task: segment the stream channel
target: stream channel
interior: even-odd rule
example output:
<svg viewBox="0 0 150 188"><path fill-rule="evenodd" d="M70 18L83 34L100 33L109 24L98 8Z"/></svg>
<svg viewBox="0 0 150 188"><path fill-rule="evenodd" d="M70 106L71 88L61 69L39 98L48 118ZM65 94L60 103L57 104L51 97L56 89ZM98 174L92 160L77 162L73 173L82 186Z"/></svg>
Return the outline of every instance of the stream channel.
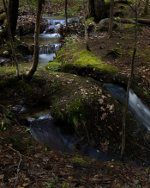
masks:
<svg viewBox="0 0 150 188"><path fill-rule="evenodd" d="M72 135L68 135L63 132L60 127L55 125L54 120L49 111L42 111L29 116L27 119L29 123L30 131L31 135L40 143L47 144L50 148L64 152L73 152L76 144L78 144L79 140L76 136ZM53 18L45 17L46 23L47 21L47 26L44 32L40 34L39 38L40 48L39 61L39 65L45 65L49 62L52 61L55 56L57 51L61 46L61 36L58 32L60 27L65 25L65 20L62 18ZM132 90L130 90L129 101L129 110L134 114L135 118L139 124L146 127L147 131L150 131L150 111L142 102ZM98 150L93 145L89 145L85 142L80 141L80 152L90 157L105 161L114 159L115 160L119 160L119 156L109 154ZM125 104L126 92L124 89L116 85L109 83L111 84L106 84L107 89L113 97L115 97L120 103ZM33 35L29 35L22 38L22 41L29 45L33 45ZM17 113L22 113L29 114L28 111L24 106L19 109L14 107L14 111L17 110ZM78 23L79 21L76 17L68 20L69 24L73 21Z"/></svg>

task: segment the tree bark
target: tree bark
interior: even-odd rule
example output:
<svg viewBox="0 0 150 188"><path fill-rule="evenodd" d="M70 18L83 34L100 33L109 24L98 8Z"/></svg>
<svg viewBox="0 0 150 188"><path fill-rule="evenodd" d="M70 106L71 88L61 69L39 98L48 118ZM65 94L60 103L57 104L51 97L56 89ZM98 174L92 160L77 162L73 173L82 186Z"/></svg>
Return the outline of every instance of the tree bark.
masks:
<svg viewBox="0 0 150 188"><path fill-rule="evenodd" d="M84 16L84 34L86 46L86 48L89 52L90 50L88 42L88 37L89 39L88 34L88 25L86 19L86 12L84 0L82 0L82 4Z"/></svg>
<svg viewBox="0 0 150 188"><path fill-rule="evenodd" d="M98 21L102 19L103 18L104 18L105 13L106 9L105 11L105 5L104 0L88 0L87 7L87 15L88 19L90 17L94 17L96 22L97 21Z"/></svg>
<svg viewBox="0 0 150 188"><path fill-rule="evenodd" d="M67 11L68 7L68 0L65 0L65 18L66 26L66 30L68 27L68 9Z"/></svg>
<svg viewBox="0 0 150 188"><path fill-rule="evenodd" d="M110 7L110 17L109 26L108 33L109 37L112 37L113 23L113 19L114 5L114 0L111 0Z"/></svg>
<svg viewBox="0 0 150 188"><path fill-rule="evenodd" d="M20 77L20 73L18 64L15 51L14 45L13 36L10 23L11 22L9 14L9 9L7 7L5 0L3 0L3 3L6 14L7 20L7 25L8 35L10 40L10 44L12 53L12 61L15 63L16 67L16 73L17 77Z"/></svg>
<svg viewBox="0 0 150 188"><path fill-rule="evenodd" d="M19 1L20 0L9 0L8 7L8 14L9 20L8 18L9 21L11 32L12 37L14 37L16 30L18 15Z"/></svg>
<svg viewBox="0 0 150 188"><path fill-rule="evenodd" d="M31 67L29 71L26 76L26 77L28 80L32 79L33 76L37 68L39 59L39 40L40 26L40 22L42 9L42 5L44 2L44 0L38 0L37 5L36 21L35 25L34 38L34 49L33 62Z"/></svg>
<svg viewBox="0 0 150 188"><path fill-rule="evenodd" d="M88 18L93 17L95 17L95 11L94 4L94 0L88 0L87 5L87 16Z"/></svg>
<svg viewBox="0 0 150 188"><path fill-rule="evenodd" d="M148 15L148 10L149 4L149 0L147 0L145 1L144 14L147 15Z"/></svg>

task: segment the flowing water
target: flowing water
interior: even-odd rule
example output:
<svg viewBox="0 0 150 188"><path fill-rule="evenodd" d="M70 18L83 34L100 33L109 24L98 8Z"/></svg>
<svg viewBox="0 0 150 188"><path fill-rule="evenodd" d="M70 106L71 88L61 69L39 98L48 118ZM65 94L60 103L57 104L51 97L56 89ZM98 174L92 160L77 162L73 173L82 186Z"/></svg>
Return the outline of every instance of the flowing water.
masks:
<svg viewBox="0 0 150 188"><path fill-rule="evenodd" d="M43 17L45 20L47 26L46 27L44 32L39 35L39 42L40 46L39 57L39 65L45 65L53 60L56 55L56 53L59 49L61 46L61 36L59 33L59 29L65 27L65 18L57 17L51 17L53 18L47 17ZM30 46L34 45L34 36L32 35L28 35L23 37L22 36L21 40ZM77 18L69 18L68 21L69 24L74 24L74 23L78 24L79 23L79 19Z"/></svg>
<svg viewBox="0 0 150 188"><path fill-rule="evenodd" d="M145 127L149 132L150 130L150 111L146 105L144 104L143 103L139 97L134 93L132 89L130 89L129 94L129 103L128 107L129 109L134 115L136 119L138 124L145 126ZM122 87L109 83L111 84L106 84L106 86L108 90L111 94L113 96L120 102L125 105L126 101L126 92Z"/></svg>

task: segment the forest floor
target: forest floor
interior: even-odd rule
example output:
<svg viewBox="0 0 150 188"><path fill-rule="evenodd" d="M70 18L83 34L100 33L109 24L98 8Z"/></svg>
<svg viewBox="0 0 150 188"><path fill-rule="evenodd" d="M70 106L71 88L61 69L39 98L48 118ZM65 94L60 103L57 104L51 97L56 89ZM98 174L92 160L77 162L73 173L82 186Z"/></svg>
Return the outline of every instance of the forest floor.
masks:
<svg viewBox="0 0 150 188"><path fill-rule="evenodd" d="M4 188L9 187L26 188L30 187L41 188L41 187L72 188L76 187L83 188L150 188L150 167L141 167L130 164L119 162L110 161L106 162L98 161L98 160L83 156L77 153L71 154L54 151L50 151L47 147L36 142L29 133L26 127L22 127L16 124L5 129L1 125L0 134L0 187ZM91 50L96 56L101 57L109 64L117 66L122 74L126 75L130 73L131 60L134 44L134 35L133 31L118 31L113 33L113 37L109 39L106 32L102 32L97 35L91 34L89 40L89 46ZM143 26L138 34L138 48L135 65L135 74L141 77L141 82L145 83L146 91L150 91L150 73L149 69L150 59L150 43L149 39L150 33L150 28L147 26ZM117 57L113 57L108 53L114 51L115 49L117 53ZM10 140L6 140L10 135L14 135ZM15 143L15 148L12 143Z"/></svg>
<svg viewBox="0 0 150 188"><path fill-rule="evenodd" d="M103 162L87 157L81 155L76 153L72 154L64 153L56 151L49 151L46 146L39 144L32 138L30 134L26 132L26 128L15 125L11 127L7 127L7 130L1 131L0 138L3 143L3 145L1 141L0 150L0 187L15 187L19 188L24 187L47 187L74 188L74 187L87 188L149 188L150 182L149 171L149 167L138 167L133 164L129 164L120 162L112 162L114 161ZM5 141L8 137L12 139ZM13 137L9 136L13 135Z"/></svg>

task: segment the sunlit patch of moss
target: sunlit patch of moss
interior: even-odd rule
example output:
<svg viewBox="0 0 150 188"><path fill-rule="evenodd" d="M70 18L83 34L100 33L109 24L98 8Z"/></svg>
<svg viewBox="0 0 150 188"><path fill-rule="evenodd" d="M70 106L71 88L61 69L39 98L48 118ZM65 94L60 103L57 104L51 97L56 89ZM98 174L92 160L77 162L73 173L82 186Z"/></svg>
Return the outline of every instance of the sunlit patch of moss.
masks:
<svg viewBox="0 0 150 188"><path fill-rule="evenodd" d="M54 71L55 72L60 70L61 64L62 63L58 62L52 61L54 62L51 62L46 65L46 69L52 71Z"/></svg>
<svg viewBox="0 0 150 188"><path fill-rule="evenodd" d="M75 157L71 159L73 160L72 161L75 163L82 165L86 165L87 163L84 159L76 157Z"/></svg>
<svg viewBox="0 0 150 188"><path fill-rule="evenodd" d="M77 67L84 68L90 68L97 69L110 72L116 72L118 71L116 67L106 64L99 58L95 56L90 52L89 52L86 50L81 50L83 51L78 51L73 54L72 53L73 58L73 62L72 60L71 64L70 63L66 63L62 64L63 67L68 66L68 64L72 65Z"/></svg>
<svg viewBox="0 0 150 188"><path fill-rule="evenodd" d="M94 17L91 17L87 19L87 23L89 24L93 23L91 24L95 24Z"/></svg>

